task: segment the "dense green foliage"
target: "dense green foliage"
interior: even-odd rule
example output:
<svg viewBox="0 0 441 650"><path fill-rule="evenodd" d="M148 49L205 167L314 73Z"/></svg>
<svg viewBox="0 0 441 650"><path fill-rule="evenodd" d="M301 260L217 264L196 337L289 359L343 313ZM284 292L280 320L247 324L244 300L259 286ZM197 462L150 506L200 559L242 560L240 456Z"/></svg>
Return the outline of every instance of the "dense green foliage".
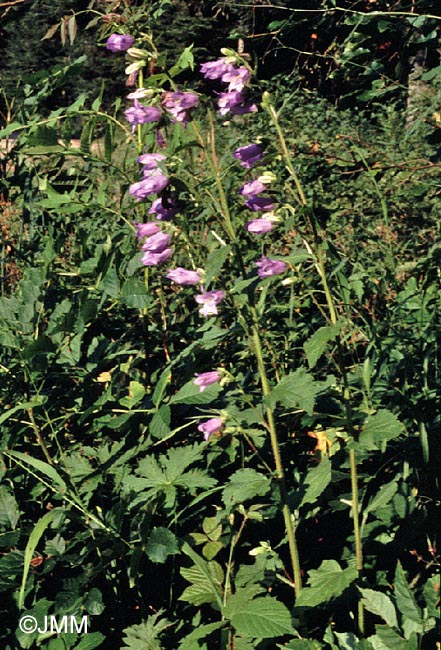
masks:
<svg viewBox="0 0 441 650"><path fill-rule="evenodd" d="M351 56L336 69L317 72L305 63L287 78L269 74L250 87L258 112L221 119L215 114L213 84L202 82L192 59L201 64L208 49L204 39L217 19L220 32L209 47L222 46L235 20L234 38L257 28L235 2L220 2L205 15L200 2L150 3L125 2L123 31L138 36L143 47L154 47L142 31L143 22L159 33L172 14L174 30L192 25L196 46L179 39L184 56L173 56L171 45L155 39L159 54L143 80L153 90L193 87L205 92L187 127L168 120L162 128L167 169L180 209L173 221L160 224L173 238L174 257L164 267L142 267L133 222L151 221L150 202L136 202L128 190L139 175L138 154L158 148L154 123L131 130L123 115L124 54L104 54L123 82L88 88L79 35L74 56L26 81L16 96L0 136L6 145L0 153L1 242L0 349L0 600L2 647L59 650L209 650L303 650L433 650L439 638L439 588L436 516L439 503L439 259L440 85L434 56L421 72L419 88L404 111L403 97L411 88L403 77L398 94L379 92L372 77L354 77ZM239 188L263 172L272 179L268 193L276 203L277 229L257 237L246 231L245 223L256 215L245 209ZM227 291L218 315L203 319L194 300L196 288L173 283L164 276L169 266L204 270L206 288ZM89 634L24 632L18 622L24 614L43 624L45 616L89 615ZM350 14L336 18L336 48L385 32L379 22L361 19L349 36ZM298 27L294 15L272 8L258 19L288 47ZM429 48L434 17L415 25L402 16L409 29L399 33L403 61L423 30ZM259 142L266 153L262 163L249 172L231 154L249 142ZM254 263L261 254L286 262L285 274L259 278ZM193 375L218 369L222 378L200 391ZM221 418L224 424L205 440L197 425L209 418ZM310 88L337 84L340 106ZM326 15L308 17L308 26L318 30ZM256 48L256 70L264 71L265 56ZM378 76L387 85L397 71ZM8 33L15 33L10 11ZM273 34L258 45L267 48ZM373 62L361 58L364 71ZM60 16L71 8L62 2ZM358 109L350 108L355 93Z"/></svg>

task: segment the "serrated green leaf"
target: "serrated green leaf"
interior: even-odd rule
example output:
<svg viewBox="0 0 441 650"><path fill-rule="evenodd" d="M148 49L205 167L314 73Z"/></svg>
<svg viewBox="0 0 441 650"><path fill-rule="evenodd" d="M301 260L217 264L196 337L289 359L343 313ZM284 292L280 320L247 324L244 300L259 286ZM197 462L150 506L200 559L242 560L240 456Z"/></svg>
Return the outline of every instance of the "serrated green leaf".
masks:
<svg viewBox="0 0 441 650"><path fill-rule="evenodd" d="M324 560L317 570L311 570L309 573L309 582L310 586L303 589L296 601L296 606L301 607L314 607L340 595L357 577L357 571L355 567L349 567L343 570L336 560Z"/></svg>
<svg viewBox="0 0 441 650"><path fill-rule="evenodd" d="M97 650L102 644L106 638L101 632L89 632L80 640L79 644L75 646L75 650Z"/></svg>
<svg viewBox="0 0 441 650"><path fill-rule="evenodd" d="M397 480L395 479L389 483L382 486L374 497L370 501L362 513L365 517L369 512L374 512L376 509L387 505L393 497L397 491L398 487Z"/></svg>
<svg viewBox="0 0 441 650"><path fill-rule="evenodd" d="M267 405L273 409L279 401L287 408L299 408L312 415L316 397L320 393L335 381L335 378L331 376L324 382L315 381L312 375L302 367L282 378L282 379L264 400Z"/></svg>
<svg viewBox="0 0 441 650"><path fill-rule="evenodd" d="M146 553L150 560L155 563L164 563L169 555L174 555L179 552L179 548L176 536L172 532L167 529L162 527L154 528L149 536L146 546Z"/></svg>
<svg viewBox="0 0 441 650"><path fill-rule="evenodd" d="M206 260L205 267L206 272L205 279L205 284L208 286L213 279L218 276L231 251L231 247L227 245L215 249L208 255Z"/></svg>
<svg viewBox="0 0 441 650"><path fill-rule="evenodd" d="M375 625L376 634L371 636L367 639L371 644L372 648L375 650L417 650L418 646L416 641L416 637L412 640L407 640L405 639L392 629L386 626Z"/></svg>
<svg viewBox="0 0 441 650"><path fill-rule="evenodd" d="M0 525L13 530L15 529L19 518L19 510L15 498L5 486L1 484L0 489Z"/></svg>
<svg viewBox="0 0 441 650"><path fill-rule="evenodd" d="M84 607L88 614L93 615L100 615L104 611L105 607L102 597L102 593L99 589L94 587L95 588L90 589L85 602Z"/></svg>
<svg viewBox="0 0 441 650"><path fill-rule="evenodd" d="M307 357L308 363L310 369L314 368L319 359L325 351L329 342L335 340L339 332L340 328L337 324L332 326L328 326L320 327L317 331L313 333L303 346Z"/></svg>
<svg viewBox="0 0 441 650"><path fill-rule="evenodd" d="M320 650L323 646L318 641L306 639L295 639L291 641L286 645L277 647L281 650Z"/></svg>
<svg viewBox="0 0 441 650"><path fill-rule="evenodd" d="M152 436L157 439L162 439L167 437L170 433L171 413L171 409L167 404L163 404L158 411L154 414L149 426L149 431Z"/></svg>
<svg viewBox="0 0 441 650"><path fill-rule="evenodd" d="M423 592L427 608L428 616L432 616L438 618L440 617L440 575L435 575L430 578L425 585Z"/></svg>
<svg viewBox="0 0 441 650"><path fill-rule="evenodd" d="M365 449L370 449L381 448L382 443L393 439L397 437L403 432L404 428L402 424L393 413L385 409L382 409L372 416L368 417L361 431L359 439L359 445Z"/></svg>
<svg viewBox="0 0 441 650"><path fill-rule="evenodd" d="M172 624L166 619L160 618L164 612L160 611L152 615L145 621L140 624L133 625L123 630L124 637L123 638L124 645L120 650L165 650L159 638L162 632Z"/></svg>
<svg viewBox="0 0 441 650"><path fill-rule="evenodd" d="M270 596L256 598L235 608L235 610L230 619L232 625L237 633L246 637L259 638L273 638L288 634L294 634L294 630L292 625L290 612L285 605Z"/></svg>
<svg viewBox="0 0 441 650"><path fill-rule="evenodd" d="M145 286L138 278L132 276L125 281L121 289L120 299L130 308L142 309L147 307L152 303L152 298Z"/></svg>
<svg viewBox="0 0 441 650"><path fill-rule="evenodd" d="M223 570L217 562L213 561L208 562L201 557L185 542L182 547L182 552L188 556L193 561L195 566L190 569L181 569L181 574L189 576L189 570L198 571L198 576L197 581L192 579L192 582L200 585L201 590L211 594L211 600L215 601L220 610L222 607L221 586L223 582ZM182 593L180 600L187 600Z"/></svg>
<svg viewBox="0 0 441 650"><path fill-rule="evenodd" d="M269 490L271 485L269 479L264 474L260 473L253 469L249 468L245 468L236 471L230 478L228 483L223 491L222 498L225 505L229 507L237 503L242 503L257 496L264 496Z"/></svg>
<svg viewBox="0 0 441 650"><path fill-rule="evenodd" d="M365 608L372 613L375 614L381 618L391 627L398 628L398 623L395 608L391 599L384 593L370 589L358 588L362 595L362 602Z"/></svg>
<svg viewBox="0 0 441 650"><path fill-rule="evenodd" d="M210 385L201 392L199 386L195 385L193 380L190 380L174 395L170 398L169 404L208 404L214 401L218 396L221 389L220 389L219 385L215 384Z"/></svg>
<svg viewBox="0 0 441 650"><path fill-rule="evenodd" d="M225 621L218 621L218 622L206 624L200 626L194 630L183 639L179 646L179 650L199 650L202 648L197 641L205 639L209 636L214 632L220 629L225 626Z"/></svg>
<svg viewBox="0 0 441 650"><path fill-rule="evenodd" d="M327 457L323 457L319 464L308 471L305 481L306 490L299 505L299 508L309 503L313 505L316 501L317 497L321 495L331 481L331 462Z"/></svg>
<svg viewBox="0 0 441 650"><path fill-rule="evenodd" d="M409 619L421 625L423 623L421 611L417 604L413 595L409 587L403 570L400 562L398 562L395 574L394 585L396 606L403 619Z"/></svg>

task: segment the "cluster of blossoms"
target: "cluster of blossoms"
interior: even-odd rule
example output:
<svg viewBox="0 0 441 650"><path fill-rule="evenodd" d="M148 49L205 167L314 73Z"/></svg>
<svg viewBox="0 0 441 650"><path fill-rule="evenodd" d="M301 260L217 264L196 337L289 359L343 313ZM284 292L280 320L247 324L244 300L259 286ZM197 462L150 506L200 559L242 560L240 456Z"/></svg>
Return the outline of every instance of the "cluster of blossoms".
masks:
<svg viewBox="0 0 441 650"><path fill-rule="evenodd" d="M223 116L229 113L232 115L239 115L258 111L255 104L246 101L245 92L246 87L251 77L251 72L246 66L242 65L236 67L237 60L235 56L224 56L215 61L207 62L201 65L201 72L205 78L212 80L218 80L227 85L227 91L218 93L218 101L219 113Z"/></svg>
<svg viewBox="0 0 441 650"><path fill-rule="evenodd" d="M141 261L144 266L157 266L169 260L173 253L170 232L164 231L161 226L166 222L172 221L178 211L175 195L171 189L166 167L166 156L161 153L145 153L136 158L141 167L141 179L130 185L129 192L139 202L156 195L148 211L157 220L144 223L135 223L136 235L143 251ZM133 103L125 112L125 116L133 131L140 125L148 123L159 123L167 112L171 121L179 123L185 127L190 118L190 111L198 104L199 98L194 92L163 91L139 88L127 96ZM215 61L202 64L201 71L206 78L220 81L228 85L226 92L218 93L218 104L221 115L231 114L236 115L258 111L255 104L246 103L245 93L251 74L246 66L237 64L236 56L226 56ZM265 174L256 179L246 182L240 190L247 208L256 213L263 212L265 216L252 219L246 223L246 231L258 235L271 231L278 219L272 211L276 208L269 196L262 196L273 179L272 174ZM193 270L177 267L166 272L166 277L177 284L184 286L200 286L200 293L195 296L195 301L199 306L199 313L205 317L218 315L218 306L225 298L225 290L204 290L204 273L201 269ZM254 143L236 149L233 155L247 171L263 159L262 147ZM107 41L107 48L113 52L127 52L135 58L144 51L133 48L134 38L128 35L112 34ZM256 263L258 276L262 278L283 273L287 266L284 262L262 256ZM198 429L207 441L212 434L223 430L225 417L215 417L199 424ZM201 390L222 380L222 372L217 370L197 374L194 383ZM137 75L137 68L129 65L126 71L130 76ZM162 135L158 127L156 138L157 144L161 147ZM150 105L145 105L144 100L149 100Z"/></svg>
<svg viewBox="0 0 441 650"><path fill-rule="evenodd" d="M247 231L253 234L258 235L264 234L272 230L279 219L272 212L275 208L271 198L260 195L267 190L267 185L271 183L274 178L272 174L267 173L258 178L245 183L240 189L240 193L245 199L245 206L254 212L265 212L265 216L249 220L246 225ZM233 155L245 169L250 169L263 158L263 149L257 144L253 143L239 148L234 151ZM259 277L263 278L283 273L287 270L286 262L275 260L263 256L256 264Z"/></svg>

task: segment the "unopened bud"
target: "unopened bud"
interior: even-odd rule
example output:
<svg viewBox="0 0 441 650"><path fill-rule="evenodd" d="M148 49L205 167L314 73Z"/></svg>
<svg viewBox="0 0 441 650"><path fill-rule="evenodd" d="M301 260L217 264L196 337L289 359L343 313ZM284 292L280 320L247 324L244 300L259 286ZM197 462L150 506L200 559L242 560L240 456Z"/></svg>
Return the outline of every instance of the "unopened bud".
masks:
<svg viewBox="0 0 441 650"><path fill-rule="evenodd" d="M133 47L132 47L127 50L127 53L131 58L136 59L146 59L151 58L151 53L144 49Z"/></svg>
<svg viewBox="0 0 441 650"><path fill-rule="evenodd" d="M275 173L274 172L265 170L262 175L259 176L257 180L262 183L265 184L269 185L277 181L277 177Z"/></svg>
<svg viewBox="0 0 441 650"><path fill-rule="evenodd" d="M132 63L126 67L125 72L128 76L138 71L144 67L145 67L146 63L144 60L139 60Z"/></svg>

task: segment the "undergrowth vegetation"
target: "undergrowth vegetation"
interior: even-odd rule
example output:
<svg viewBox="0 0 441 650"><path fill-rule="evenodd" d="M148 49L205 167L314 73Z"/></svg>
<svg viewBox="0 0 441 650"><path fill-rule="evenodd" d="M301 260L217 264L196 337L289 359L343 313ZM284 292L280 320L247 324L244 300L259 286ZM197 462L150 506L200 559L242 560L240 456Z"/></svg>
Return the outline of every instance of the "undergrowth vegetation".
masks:
<svg viewBox="0 0 441 650"><path fill-rule="evenodd" d="M182 79L205 61L195 61L190 46L167 68L146 33L124 42L122 31L108 46L128 69L132 98L115 97L113 112L102 109L104 90L94 99L83 96L42 118L39 107L61 78L81 74L81 61L39 77L38 86L23 88L26 99L1 131L2 265L0 308L0 586L1 638L4 649L93 650L100 647L129 650L284 649L432 650L437 644L439 588L436 519L438 502L439 418L439 200L439 81L431 79L417 115L409 119L401 104L373 104L367 112L342 109L286 80L256 82L248 57L226 49L216 71L190 90ZM30 631L18 625L24 612L42 625L46 616L89 615L89 634ZM70 140L71 125L82 125L79 141ZM224 84L237 84L226 98Z"/></svg>

